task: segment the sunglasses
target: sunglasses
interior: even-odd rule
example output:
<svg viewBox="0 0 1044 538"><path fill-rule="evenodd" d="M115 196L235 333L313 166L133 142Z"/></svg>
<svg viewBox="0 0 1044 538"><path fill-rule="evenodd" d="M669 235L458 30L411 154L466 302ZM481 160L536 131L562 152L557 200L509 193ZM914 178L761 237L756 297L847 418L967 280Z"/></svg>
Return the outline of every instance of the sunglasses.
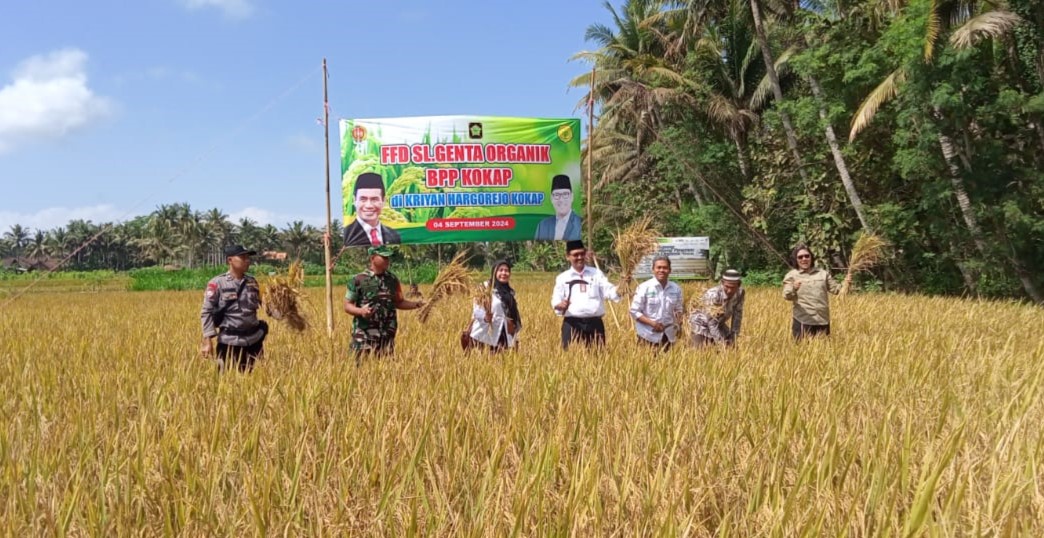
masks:
<svg viewBox="0 0 1044 538"><path fill-rule="evenodd" d="M797 255L797 259L811 259L811 255L807 254L803 254L805 255Z"/></svg>

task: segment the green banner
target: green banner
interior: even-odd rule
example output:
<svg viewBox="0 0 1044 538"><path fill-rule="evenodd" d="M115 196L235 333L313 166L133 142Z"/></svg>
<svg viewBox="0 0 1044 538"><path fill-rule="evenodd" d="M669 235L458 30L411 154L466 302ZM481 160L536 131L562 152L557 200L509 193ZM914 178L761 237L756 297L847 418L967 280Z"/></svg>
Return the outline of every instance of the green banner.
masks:
<svg viewBox="0 0 1044 538"><path fill-rule="evenodd" d="M475 116L434 116L424 117L344 120L340 121L342 186L344 205L344 245L351 246L487 241L557 240L580 239L583 196L581 176L580 125L579 119L546 119Z"/></svg>

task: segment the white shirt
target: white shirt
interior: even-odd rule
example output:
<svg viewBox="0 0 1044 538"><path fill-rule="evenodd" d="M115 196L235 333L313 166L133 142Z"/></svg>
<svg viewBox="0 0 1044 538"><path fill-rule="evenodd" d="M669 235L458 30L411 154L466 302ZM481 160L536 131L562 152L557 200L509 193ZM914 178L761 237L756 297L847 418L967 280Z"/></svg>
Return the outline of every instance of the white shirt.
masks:
<svg viewBox="0 0 1044 538"><path fill-rule="evenodd" d="M634 318L637 335L645 340L655 343L660 343L665 333L669 342L676 342L679 327L676 320L683 312L683 294L679 285L671 281L667 282L666 286L662 286L656 278L652 278L637 286L630 308L630 315ZM643 315L653 321L661 323L666 329L662 332L655 332L651 326L636 320Z"/></svg>
<svg viewBox="0 0 1044 538"><path fill-rule="evenodd" d="M491 323L485 323L486 310L476 302L473 307L473 321L470 334L473 339L490 346L496 347L502 331L507 332L506 323L507 319L502 301L496 293L492 293L491 308L493 314ZM507 334L507 347L513 347L522 328L516 324L516 335Z"/></svg>
<svg viewBox="0 0 1044 538"><path fill-rule="evenodd" d="M557 240L562 240L564 236L569 220L570 214L567 214L563 217L557 217L555 222L554 239Z"/></svg>
<svg viewBox="0 0 1044 538"><path fill-rule="evenodd" d="M551 300L552 309L568 297L570 303L567 310L563 313L556 310L556 314L570 317L585 318L600 317L604 315L604 309L603 300L608 299L618 303L620 299L616 286L610 283L604 274L596 268L585 266L582 272L575 271L572 267L557 276ZM566 283L575 280L583 280L583 283L576 283L571 286Z"/></svg>
<svg viewBox="0 0 1044 538"><path fill-rule="evenodd" d="M361 219L357 219L364 231L366 236L367 241L370 241L371 235L371 230L376 229L377 233L378 241L379 246L384 244L383 237L380 226L373 227Z"/></svg>

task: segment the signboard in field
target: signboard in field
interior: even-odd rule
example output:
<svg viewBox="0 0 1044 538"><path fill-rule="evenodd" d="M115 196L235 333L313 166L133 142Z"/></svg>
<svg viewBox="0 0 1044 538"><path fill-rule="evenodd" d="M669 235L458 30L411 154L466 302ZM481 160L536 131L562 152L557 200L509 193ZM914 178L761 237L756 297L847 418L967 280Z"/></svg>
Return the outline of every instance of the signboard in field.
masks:
<svg viewBox="0 0 1044 538"><path fill-rule="evenodd" d="M708 278L712 275L709 265L709 250L710 244L709 237L676 237L674 238L658 238L659 248L657 253L648 255L640 261L635 271L635 278L640 279L652 278L651 264L654 257L658 254L665 254L670 258L672 268L671 279L685 279Z"/></svg>
<svg viewBox="0 0 1044 538"><path fill-rule="evenodd" d="M341 120L340 125L344 239L345 246L486 241L562 240L580 239L583 195L581 178L580 127L579 119L545 119L478 116L435 116L423 117Z"/></svg>

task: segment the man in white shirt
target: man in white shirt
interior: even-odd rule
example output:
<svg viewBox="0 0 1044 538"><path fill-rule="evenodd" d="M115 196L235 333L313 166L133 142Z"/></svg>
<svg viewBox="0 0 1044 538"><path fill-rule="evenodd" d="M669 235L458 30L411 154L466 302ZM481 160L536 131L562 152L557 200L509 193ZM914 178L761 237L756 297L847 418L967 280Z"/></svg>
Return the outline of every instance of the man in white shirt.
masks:
<svg viewBox="0 0 1044 538"><path fill-rule="evenodd" d="M567 349L571 341L578 340L586 346L605 344L605 330L602 318L604 314L603 300L608 299L619 303L620 297L616 288L599 269L585 265L586 249L581 240L570 240L566 244L567 259L572 267L556 277L551 304L557 315L563 316L561 339L563 349Z"/></svg>
<svg viewBox="0 0 1044 538"><path fill-rule="evenodd" d="M635 326L639 342L656 347L663 351L668 350L676 341L681 317L683 313L683 294L679 285L669 280L671 269L670 259L665 255L657 255L651 264L654 277L638 285L630 307L630 314L636 322Z"/></svg>

